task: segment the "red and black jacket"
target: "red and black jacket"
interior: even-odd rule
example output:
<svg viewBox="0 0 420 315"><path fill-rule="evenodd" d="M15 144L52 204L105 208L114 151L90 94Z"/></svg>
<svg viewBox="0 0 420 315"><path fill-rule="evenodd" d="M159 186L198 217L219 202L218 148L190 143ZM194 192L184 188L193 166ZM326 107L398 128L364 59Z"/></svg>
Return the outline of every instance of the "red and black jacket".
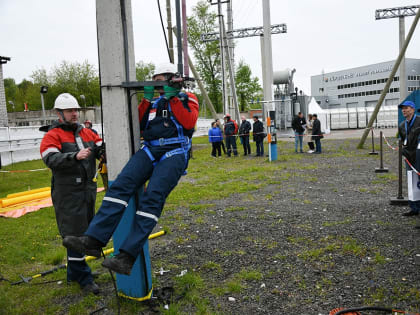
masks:
<svg viewBox="0 0 420 315"><path fill-rule="evenodd" d="M57 122L53 123L49 130L45 135L41 143L40 150L41 156L45 164L52 170L54 182L59 183L63 181L70 184L78 184L91 182L96 172L96 163L95 158L99 158L100 152L102 148L102 139L91 130L80 125L73 125ZM80 149L76 143L76 137L80 137L84 148L91 147L92 153L86 160L77 160L76 156Z"/></svg>

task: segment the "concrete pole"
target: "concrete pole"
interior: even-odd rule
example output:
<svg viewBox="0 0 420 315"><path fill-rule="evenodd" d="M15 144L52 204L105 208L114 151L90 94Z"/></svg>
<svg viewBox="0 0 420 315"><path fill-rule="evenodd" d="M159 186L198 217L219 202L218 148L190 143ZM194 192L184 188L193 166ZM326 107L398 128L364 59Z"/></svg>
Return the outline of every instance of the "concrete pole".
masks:
<svg viewBox="0 0 420 315"><path fill-rule="evenodd" d="M123 81L127 81L123 31L121 17L120 0L96 0L97 16L97 27L99 58L99 64L101 79L102 104L104 117L103 121L105 130L107 149L107 156L108 176L110 181L114 180L132 155L130 126L128 109L131 105L133 114L137 111L135 102L128 104L127 92L124 88L119 87ZM131 0L126 0L128 47L128 59L129 71L128 76L133 82L135 79L135 61L133 41L133 32L131 14ZM139 140L139 125L137 115L133 115L134 133ZM110 89L105 86L112 86Z"/></svg>
<svg viewBox="0 0 420 315"><path fill-rule="evenodd" d="M222 92L222 98L223 110L224 114L228 113L228 105L226 101L226 88L225 67L225 59L223 45L223 19L221 5L221 0L218 0L218 7L219 29L219 45L220 49L221 65L221 70Z"/></svg>
<svg viewBox="0 0 420 315"><path fill-rule="evenodd" d="M272 58L271 28L270 9L270 0L263 0L263 21L264 35L263 39L264 45L264 59L263 78L265 78L264 95L264 100L269 101L273 100L272 85L273 81ZM273 104L270 104L266 110L273 110ZM264 111L264 116L268 115Z"/></svg>
<svg viewBox="0 0 420 315"><path fill-rule="evenodd" d="M43 124L46 125L46 116L45 112L44 99L43 93L39 93L41 94L41 100L42 110L43 120Z"/></svg>
<svg viewBox="0 0 420 315"><path fill-rule="evenodd" d="M171 9L171 0L166 0L167 21L167 28L169 47L169 53L171 61L171 63L174 63L174 52L173 41L172 28Z"/></svg>
<svg viewBox="0 0 420 315"><path fill-rule="evenodd" d="M188 55L188 44L187 35L188 35L186 7L186 0L182 0L182 23L183 29L182 27L183 33L183 48L184 64L183 62L184 70L184 75L189 78L189 74Z"/></svg>
<svg viewBox="0 0 420 315"><path fill-rule="evenodd" d="M267 79L265 75L264 74L265 64L265 60L264 55L265 57L264 48L264 37L262 34L260 37L261 58L262 74L263 88L264 94L267 89L266 84L267 86ZM266 109L265 111L266 105L264 105L268 103L262 102L262 121L265 122L266 122ZM264 100L266 100L265 97L265 93L264 96Z"/></svg>
<svg viewBox="0 0 420 315"><path fill-rule="evenodd" d="M400 96L400 104L403 102L407 95L407 85L406 68L405 53L402 57L402 58L399 70ZM402 17L399 17L399 51L401 52L402 49L404 44L405 38L405 19L402 15Z"/></svg>
<svg viewBox="0 0 420 315"><path fill-rule="evenodd" d="M390 74L386 84L381 94L377 104L373 112L364 132L360 141L357 147L360 149L364 147L363 146L369 133L369 131L377 117L377 115L385 97L387 93L403 57L405 53L409 43L411 39L420 17L420 11L419 9L411 26L409 32L402 48L396 61Z"/></svg>
<svg viewBox="0 0 420 315"><path fill-rule="evenodd" d="M3 75L3 66L2 68L3 63L1 61L0 64L0 127L7 127L8 125L8 119L7 106L6 101L4 84Z"/></svg>
<svg viewBox="0 0 420 315"><path fill-rule="evenodd" d="M96 0L98 49L102 102L107 150L108 173L111 187L118 174L140 145L140 134L136 103L127 90L121 87L122 82L135 81L136 76L131 5L131 0ZM143 247L129 276L116 274L117 290L129 297L142 298L151 294L152 286L152 277L150 267L150 259L148 247L148 241ZM131 198L118 226L113 235L113 244L116 252L128 234L138 208L138 198ZM143 189L142 187L135 193L140 194Z"/></svg>

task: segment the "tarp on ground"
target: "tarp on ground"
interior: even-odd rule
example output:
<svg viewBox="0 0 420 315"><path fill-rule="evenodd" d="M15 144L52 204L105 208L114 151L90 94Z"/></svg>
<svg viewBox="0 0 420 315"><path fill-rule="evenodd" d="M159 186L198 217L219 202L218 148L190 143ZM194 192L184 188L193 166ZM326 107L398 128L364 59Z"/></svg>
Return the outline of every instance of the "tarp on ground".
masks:
<svg viewBox="0 0 420 315"><path fill-rule="evenodd" d="M7 207L1 208L0 209L0 216L5 217L14 218L18 218L28 213L37 211L43 208L50 207L53 205L52 202L51 197L50 197L38 200L34 200L19 204ZM100 192L104 190L104 188L97 188L97 192Z"/></svg>

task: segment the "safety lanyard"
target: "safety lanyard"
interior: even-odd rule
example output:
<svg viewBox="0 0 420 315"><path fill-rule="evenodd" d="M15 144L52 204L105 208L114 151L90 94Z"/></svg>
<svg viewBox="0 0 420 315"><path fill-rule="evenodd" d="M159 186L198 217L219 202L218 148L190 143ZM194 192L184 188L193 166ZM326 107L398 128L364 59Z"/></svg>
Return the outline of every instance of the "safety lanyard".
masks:
<svg viewBox="0 0 420 315"><path fill-rule="evenodd" d="M406 119L405 124L406 136L404 141L404 145L407 145L407 142L408 134L412 126L413 125L416 118L416 114L414 114L413 118L412 118L410 123L407 128L407 121Z"/></svg>

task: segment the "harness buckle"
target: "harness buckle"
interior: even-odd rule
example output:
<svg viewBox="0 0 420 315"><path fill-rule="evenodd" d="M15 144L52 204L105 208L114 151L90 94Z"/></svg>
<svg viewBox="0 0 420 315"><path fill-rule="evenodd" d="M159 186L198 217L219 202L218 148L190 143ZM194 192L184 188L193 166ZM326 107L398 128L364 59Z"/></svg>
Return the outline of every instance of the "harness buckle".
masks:
<svg viewBox="0 0 420 315"><path fill-rule="evenodd" d="M159 145L162 146L165 144L165 138L159 138L158 141L159 141Z"/></svg>
<svg viewBox="0 0 420 315"><path fill-rule="evenodd" d="M168 116L168 110L162 110L162 117L167 118Z"/></svg>

